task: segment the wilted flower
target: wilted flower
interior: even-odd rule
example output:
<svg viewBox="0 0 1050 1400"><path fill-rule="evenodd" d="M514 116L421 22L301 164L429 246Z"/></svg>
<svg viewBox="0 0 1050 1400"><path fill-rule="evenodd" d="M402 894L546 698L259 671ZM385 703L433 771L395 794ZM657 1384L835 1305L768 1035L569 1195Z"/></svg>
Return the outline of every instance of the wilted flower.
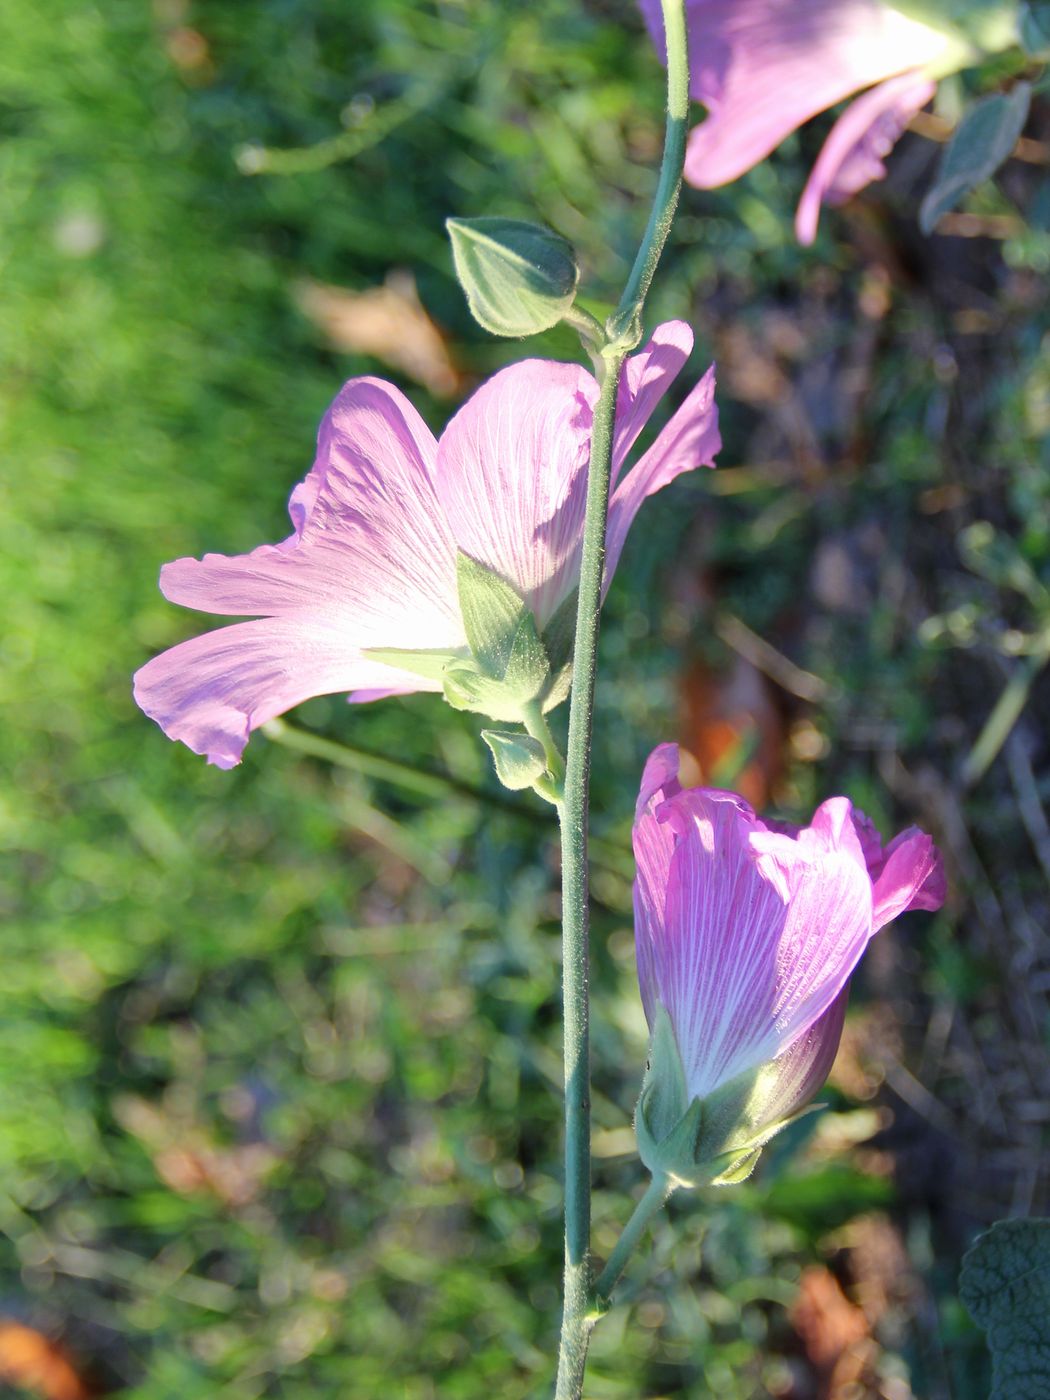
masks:
<svg viewBox="0 0 1050 1400"><path fill-rule="evenodd" d="M884 847L871 823L842 796L826 800L802 830L760 820L741 798L729 792L678 785L678 747L670 743L654 750L644 771L634 827L636 949L642 999L654 1041L636 1119L640 1148L647 1165L682 1183L738 1179L752 1168L762 1145L809 1102L827 1076L841 1035L848 980L872 935L905 909L937 909L945 896L942 862L930 837L912 827Z"/></svg>
<svg viewBox="0 0 1050 1400"><path fill-rule="evenodd" d="M531 359L508 367L479 387L436 441L414 408L392 384L368 377L347 382L321 423L315 465L288 503L295 532L285 540L244 555L178 559L162 568L160 586L168 600L209 613L255 618L186 641L151 660L135 677L136 703L170 735L224 769L237 764L252 730L309 697L346 691L355 702L420 690L442 690L442 664L469 651L457 591L457 560L465 555L510 585L543 630L578 585L593 407L599 392L595 379L578 365ZM692 348L692 333L684 323L661 325L643 351L627 360L620 390L613 459L614 487L609 509L606 584L612 576L631 522L644 499L684 471L712 463L719 446L713 370L709 370L631 470L618 479L631 448Z"/></svg>
<svg viewBox="0 0 1050 1400"><path fill-rule="evenodd" d="M951 15L934 0L889 4L882 0L686 0L693 96L708 108L708 118L690 133L684 177L697 188L712 188L730 182L759 162L803 122L856 92L869 88L837 120L810 174L798 210L795 229L801 243L813 242L822 202L840 203L886 172L883 161L913 116L932 98L938 78L976 61L982 48L1005 47L1014 39L1013 6L973 4L970 24L956 6ZM657 49L664 50L660 0L639 0Z"/></svg>

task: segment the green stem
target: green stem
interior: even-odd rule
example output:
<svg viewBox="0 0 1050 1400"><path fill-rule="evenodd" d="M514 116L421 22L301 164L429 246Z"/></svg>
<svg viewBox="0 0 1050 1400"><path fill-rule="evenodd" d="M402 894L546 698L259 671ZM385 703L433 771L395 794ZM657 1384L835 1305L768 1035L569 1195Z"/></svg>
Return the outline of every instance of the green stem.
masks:
<svg viewBox="0 0 1050 1400"><path fill-rule="evenodd" d="M964 764L961 776L964 787L972 787L981 779L1001 750L1027 704L1033 684L1050 659L1050 637L1036 651L1023 659L1005 686L987 719Z"/></svg>
<svg viewBox="0 0 1050 1400"><path fill-rule="evenodd" d="M565 1240L564 1295L556 1400L580 1400L593 1315L590 1283L590 1166L588 946L589 933L588 824L590 761L599 623L605 563L605 544L616 399L623 360L640 336L642 307L674 216L681 182L688 100L688 60L683 0L662 0L668 55L667 127L664 153L653 209L627 286L602 355L605 366L593 422L581 564L563 804L559 807L562 838L563 988L565 1087Z"/></svg>
<svg viewBox="0 0 1050 1400"><path fill-rule="evenodd" d="M576 330L587 353L594 359L599 358L606 341L605 328L594 316L577 303L574 303L563 316L564 322Z"/></svg>
<svg viewBox="0 0 1050 1400"><path fill-rule="evenodd" d="M682 180L686 143L689 106L689 63L684 0L661 0L666 44L667 68L667 108L663 159L653 204L646 230L620 303L609 323L609 340L614 341L625 335L635 337L628 348L638 343L641 333L641 312L675 217Z"/></svg>
<svg viewBox="0 0 1050 1400"><path fill-rule="evenodd" d="M595 1285L595 1296L601 1302L608 1298L651 1219L659 1212L673 1188L666 1176L662 1174L655 1174L635 1208Z"/></svg>
<svg viewBox="0 0 1050 1400"><path fill-rule="evenodd" d="M557 788L560 789L565 774L565 764L539 702L534 702L523 709L523 723L530 736L538 741L543 747L548 770Z"/></svg>

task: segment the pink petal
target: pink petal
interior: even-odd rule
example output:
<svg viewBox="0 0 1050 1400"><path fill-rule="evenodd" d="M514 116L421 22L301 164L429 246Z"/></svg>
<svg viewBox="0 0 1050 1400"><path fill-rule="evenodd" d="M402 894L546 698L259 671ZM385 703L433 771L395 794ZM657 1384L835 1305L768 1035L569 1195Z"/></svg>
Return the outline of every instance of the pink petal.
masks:
<svg viewBox="0 0 1050 1400"><path fill-rule="evenodd" d="M685 322L672 321L661 324L641 352L628 357L624 365L618 392L612 465L612 481L614 486L626 457L660 401L686 362L693 346L693 332Z"/></svg>
<svg viewBox="0 0 1050 1400"><path fill-rule="evenodd" d="M701 188L712 188L734 179L760 161L800 124L856 91L908 70L927 67L954 45L951 37L874 0L689 0L687 12L692 74L691 92L709 111L708 119L691 132L686 160L685 179ZM642 9L659 53L664 53L660 0L641 0Z"/></svg>
<svg viewBox="0 0 1050 1400"><path fill-rule="evenodd" d="M762 1105L749 1105L756 1114L756 1127L761 1128L783 1121L797 1113L810 1102L826 1080L834 1062L841 1039L849 993L848 982L826 1012L804 1033L798 1037L772 1063L773 1084L770 1095Z"/></svg>
<svg viewBox="0 0 1050 1400"><path fill-rule="evenodd" d="M703 1096L735 1076L779 1058L783 1073L776 1078L771 1110L785 1117L798 1094L807 1096L826 1073L841 1026L841 1016L830 1014L872 933L871 886L849 801L839 798L825 802L798 838L768 830L738 795L707 789L680 789L677 778L678 747L664 744L651 754L643 775L634 831L638 876L635 887L636 935L643 1004L652 1025L657 1002L668 1009L692 1094Z"/></svg>
<svg viewBox="0 0 1050 1400"><path fill-rule="evenodd" d="M907 910L935 910L940 908L946 895L946 885L942 859L931 838L916 828L911 828L896 837L885 849L882 867L873 885L873 920L875 928L879 929Z"/></svg>
<svg viewBox="0 0 1050 1400"><path fill-rule="evenodd" d="M672 858L667 897L667 943L657 963L665 968L660 992L675 1027L692 1092L704 1095L721 1083L773 1059L825 1013L845 985L872 934L870 883L853 856L837 850L819 850L761 831L745 805L728 795L696 789L683 793L674 805L688 808L690 818ZM759 841L772 843L776 852L755 857Z"/></svg>
<svg viewBox="0 0 1050 1400"><path fill-rule="evenodd" d="M304 700L324 694L403 683L419 690L434 688L428 682L365 659L350 645L344 627L309 618L271 618L225 626L167 650L142 667L135 676L135 701L172 739L180 741L222 769L238 764L251 731Z"/></svg>
<svg viewBox="0 0 1050 1400"><path fill-rule="evenodd" d="M656 815L664 803L683 791L678 783L679 751L677 744L667 743L655 749L646 763L641 783L633 832L633 843L637 872L634 888L634 902L637 962L641 995L647 1019L653 1025L657 995L653 953L663 922L665 897L675 840L673 828Z"/></svg>
<svg viewBox="0 0 1050 1400"><path fill-rule="evenodd" d="M307 479L292 493L289 508L296 531L280 544L262 546L245 555L180 559L163 567L161 589L172 602L222 615L307 616L314 623L344 628L356 646L380 645L395 648L461 646L464 641L455 588L455 545L434 491L436 443L411 403L394 387L378 379L360 378L346 383L320 425L316 462Z"/></svg>
<svg viewBox="0 0 1050 1400"><path fill-rule="evenodd" d="M605 584L607 588L617 565L629 528L644 499L663 488L681 473L702 466L713 466L715 454L722 448L718 427L718 412L714 400L715 376L713 365L691 391L683 403L661 431L652 445L615 489L610 505L606 547L607 553Z"/></svg>
<svg viewBox="0 0 1050 1400"><path fill-rule="evenodd" d="M849 799L844 797L834 797L824 801L816 810L809 826L799 829L796 839L803 849L819 852L839 852L851 858L860 870L868 874L868 863L864 846L857 828L853 806Z"/></svg>
<svg viewBox="0 0 1050 1400"><path fill-rule="evenodd" d="M808 245L815 239L821 204L843 202L872 181L882 179L886 172L884 161L912 118L934 95L936 83L922 74L908 72L880 84L851 103L835 123L813 167L801 198L796 217L796 234L800 243Z"/></svg>
<svg viewBox="0 0 1050 1400"><path fill-rule="evenodd" d="M437 493L460 550L497 573L529 603L541 629L573 588L578 577L593 408L599 390L592 376L578 365L528 359L508 367L482 385L452 419L437 445Z"/></svg>

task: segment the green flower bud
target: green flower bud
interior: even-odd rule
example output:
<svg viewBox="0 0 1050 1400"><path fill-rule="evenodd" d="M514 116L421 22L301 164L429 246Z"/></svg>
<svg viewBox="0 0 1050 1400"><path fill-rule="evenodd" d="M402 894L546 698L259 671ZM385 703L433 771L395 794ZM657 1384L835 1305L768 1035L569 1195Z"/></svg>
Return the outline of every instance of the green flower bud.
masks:
<svg viewBox="0 0 1050 1400"><path fill-rule="evenodd" d="M446 225L451 241L456 274L464 290L473 316L485 329L497 335L520 338L557 325L574 302L579 271L572 245L549 229L527 222L497 217L469 219L448 219Z"/></svg>
<svg viewBox="0 0 1050 1400"><path fill-rule="evenodd" d="M548 769L542 745L536 740L526 735L487 730L482 730L481 737L491 750L498 778L504 787L513 790L531 789Z"/></svg>

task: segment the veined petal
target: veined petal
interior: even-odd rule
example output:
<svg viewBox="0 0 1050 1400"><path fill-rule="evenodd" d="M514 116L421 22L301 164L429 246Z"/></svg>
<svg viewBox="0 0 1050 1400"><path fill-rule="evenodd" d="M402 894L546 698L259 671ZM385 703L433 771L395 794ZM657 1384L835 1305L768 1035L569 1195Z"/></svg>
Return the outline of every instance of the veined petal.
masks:
<svg viewBox="0 0 1050 1400"><path fill-rule="evenodd" d="M760 824L738 811L733 820L712 821L711 794L694 789L679 800L688 800L693 827L675 851L668 894L668 925L692 921L693 957L699 957L705 1011L697 1015L695 995L689 1012L694 1064L686 1072L706 1089L776 1057L823 1015L845 985L872 934L870 882L851 852L807 846L762 830Z"/></svg>
<svg viewBox="0 0 1050 1400"><path fill-rule="evenodd" d="M758 1128L781 1122L799 1112L817 1093L828 1077L840 1043L849 993L848 982L828 1009L808 1030L798 1037L769 1066L764 1078L770 1087L770 1095L762 1104L752 1104Z"/></svg>
<svg viewBox="0 0 1050 1400"><path fill-rule="evenodd" d="M607 534L605 586L607 588L617 565L627 533L644 499L660 490L681 473L702 466L713 466L715 456L721 447L715 394L715 375L713 365L695 386L650 447L616 488L610 504Z"/></svg>
<svg viewBox="0 0 1050 1400"><path fill-rule="evenodd" d="M883 854L882 867L873 883L873 917L875 929L879 929L907 910L935 910L940 908L946 896L946 885L942 858L930 837L916 828L910 828L891 841Z"/></svg>
<svg viewBox="0 0 1050 1400"><path fill-rule="evenodd" d="M874 180L882 179L886 173L884 161L914 115L930 101L936 89L935 81L919 73L907 72L880 84L851 103L835 123L812 169L801 198L796 217L796 234L800 244L809 245L815 238L822 203L839 203L847 199Z"/></svg>
<svg viewBox="0 0 1050 1400"><path fill-rule="evenodd" d="M624 364L618 392L612 461L612 482L614 487L626 457L660 401L684 365L693 347L693 332L685 322L671 321L659 325L642 351L628 357Z"/></svg>
<svg viewBox="0 0 1050 1400"><path fill-rule="evenodd" d="M667 1009L681 1053L691 1096L705 1096L730 1079L781 1057L826 1014L841 992L872 933L871 884L846 799L833 799L820 809L804 840L770 831L738 795L707 789L678 789L674 766L678 751L669 744L655 751L646 768L634 833L639 875L635 887L636 935L643 1000L651 1025L657 1001ZM826 1045L818 1038L798 1048L798 1059L786 1060L783 1098L807 1087L824 1062Z"/></svg>
<svg viewBox="0 0 1050 1400"><path fill-rule="evenodd" d="M221 615L308 616L312 621L349 629L357 646L380 645L396 648L463 645L464 640L456 596L455 545L434 491L436 442L412 405L395 387L375 378L361 378L348 381L321 422L315 466L293 493L289 505L295 532L278 545L264 545L242 556L205 555L202 561L186 557L163 567L160 588L172 602Z"/></svg>
<svg viewBox="0 0 1050 1400"><path fill-rule="evenodd" d="M532 359L509 366L482 385L452 419L437 445L437 493L460 550L497 573L527 601L541 630L573 588L579 568L593 409L599 390L594 378L578 365Z"/></svg>
<svg viewBox="0 0 1050 1400"><path fill-rule="evenodd" d="M172 739L180 741L221 769L237 765L252 730L306 699L330 693L401 685L416 690L434 689L431 683L363 658L349 642L344 628L313 618L287 617L256 620L222 627L171 648L147 663L135 676L135 701Z"/></svg>
<svg viewBox="0 0 1050 1400"><path fill-rule="evenodd" d="M857 91L906 71L933 66L959 41L876 0L688 0L687 13L693 96L706 106L710 115L690 135L685 168L686 180L703 189L730 182L761 160L801 123ZM640 0L658 51L664 53L660 0Z"/></svg>
<svg viewBox="0 0 1050 1400"><path fill-rule="evenodd" d="M662 805L682 792L678 781L679 751L677 744L667 743L656 748L646 762L640 789L633 832L633 845L637 871L634 887L634 904L637 964L642 1001L649 1026L654 1025L657 991L654 962L654 948L661 936L670 864L675 844L674 829L658 817Z"/></svg>

